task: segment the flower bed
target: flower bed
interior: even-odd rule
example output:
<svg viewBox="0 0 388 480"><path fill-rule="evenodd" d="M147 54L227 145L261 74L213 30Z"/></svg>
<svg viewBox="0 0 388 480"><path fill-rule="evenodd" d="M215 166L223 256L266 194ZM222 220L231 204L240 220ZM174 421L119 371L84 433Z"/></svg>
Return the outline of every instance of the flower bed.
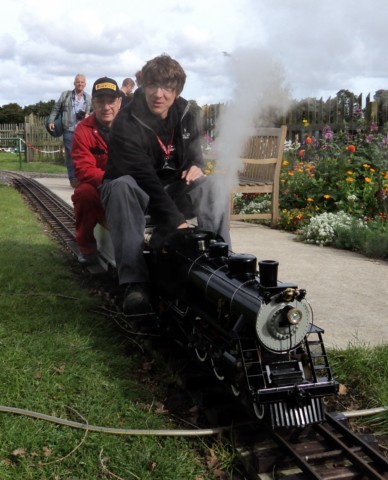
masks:
<svg viewBox="0 0 388 480"><path fill-rule="evenodd" d="M319 211L332 212L343 211L352 215L364 216L371 219L386 217L388 196L388 136L377 132L373 123L368 133L358 132L352 135L343 133L335 134L327 127L324 131L323 138L306 137L302 145L297 142L286 145L281 175L281 181L280 204L282 209L304 208L308 205L313 206Z"/></svg>
<svg viewBox="0 0 388 480"><path fill-rule="evenodd" d="M380 133L375 124L365 125L360 120L360 127L357 132L335 133L328 126L324 129L322 138L307 136L300 142L287 142L284 154L280 182L280 216L277 226L283 229L297 232L303 241L324 245L329 245L361 251L365 250L365 242L370 246L374 243L379 243L379 248L367 248L369 255L388 259L388 214L388 126ZM239 194L235 200L236 205L242 212L264 211L270 199L260 196Z"/></svg>

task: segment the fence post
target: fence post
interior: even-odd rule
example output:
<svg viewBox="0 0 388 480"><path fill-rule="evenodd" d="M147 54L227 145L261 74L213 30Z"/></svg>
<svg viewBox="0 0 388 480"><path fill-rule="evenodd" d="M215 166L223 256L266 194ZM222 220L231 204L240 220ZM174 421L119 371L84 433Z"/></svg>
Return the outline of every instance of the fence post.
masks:
<svg viewBox="0 0 388 480"><path fill-rule="evenodd" d="M22 154L21 150L22 146L22 141L20 137L19 136L17 140L18 146L19 163L19 167L21 171L22 169ZM25 147L25 151L26 153L26 149Z"/></svg>
<svg viewBox="0 0 388 480"><path fill-rule="evenodd" d="M34 116L32 113L25 117L24 130L25 151L25 160L27 164L31 159L31 153L28 147L28 146L31 142L31 135L32 125L34 122Z"/></svg>

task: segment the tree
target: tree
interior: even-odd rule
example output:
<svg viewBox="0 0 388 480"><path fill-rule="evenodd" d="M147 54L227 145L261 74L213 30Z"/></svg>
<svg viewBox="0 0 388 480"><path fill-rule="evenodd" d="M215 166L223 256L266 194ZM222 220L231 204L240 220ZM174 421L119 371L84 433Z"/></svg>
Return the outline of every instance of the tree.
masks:
<svg viewBox="0 0 388 480"><path fill-rule="evenodd" d="M16 103L11 103L0 107L0 123L4 124L4 123L8 124L17 123L24 123L24 116L23 109Z"/></svg>
<svg viewBox="0 0 388 480"><path fill-rule="evenodd" d="M336 96L338 101L338 110L341 118L347 122L353 121L353 111L355 100L355 95L347 89L343 89L338 91Z"/></svg>
<svg viewBox="0 0 388 480"><path fill-rule="evenodd" d="M384 90L382 89L375 92L374 98L378 105L378 116L377 120L379 125L384 125L387 121L388 123L388 90Z"/></svg>
<svg viewBox="0 0 388 480"><path fill-rule="evenodd" d="M47 102L45 102L41 101L33 105L27 106L24 108L23 112L25 116L26 116L32 113L38 116L45 117L49 115L55 103L54 99Z"/></svg>
<svg viewBox="0 0 388 480"><path fill-rule="evenodd" d="M198 106L197 102L194 100L190 100L191 108L191 110L196 118L198 123L198 126L201 130L202 120L202 110L200 106Z"/></svg>
<svg viewBox="0 0 388 480"><path fill-rule="evenodd" d="M45 117L49 115L55 103L55 100L51 100L47 102L41 101L35 104L27 106L23 108L16 103L11 103L0 107L0 124L16 124L24 122L24 118L32 113L37 116Z"/></svg>

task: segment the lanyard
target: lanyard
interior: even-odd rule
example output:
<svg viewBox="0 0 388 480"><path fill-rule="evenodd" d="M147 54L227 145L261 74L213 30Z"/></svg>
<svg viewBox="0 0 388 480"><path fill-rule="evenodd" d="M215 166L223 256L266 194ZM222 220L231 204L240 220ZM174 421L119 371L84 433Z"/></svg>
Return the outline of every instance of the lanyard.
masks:
<svg viewBox="0 0 388 480"><path fill-rule="evenodd" d="M171 155L175 149L174 145L173 144L174 131L173 129L171 139L168 145L166 146L162 141L161 139L157 134L156 137L162 150L164 154L164 160L166 164L171 158Z"/></svg>

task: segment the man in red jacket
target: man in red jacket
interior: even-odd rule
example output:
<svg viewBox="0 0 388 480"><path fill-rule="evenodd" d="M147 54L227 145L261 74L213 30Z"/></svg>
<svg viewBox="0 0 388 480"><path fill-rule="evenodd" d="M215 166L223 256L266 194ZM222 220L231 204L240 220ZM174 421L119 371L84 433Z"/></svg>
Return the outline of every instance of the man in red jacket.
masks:
<svg viewBox="0 0 388 480"><path fill-rule="evenodd" d="M98 262L98 257L96 253L96 242L93 232L95 225L99 222L104 222L104 210L100 200L98 188L102 183L108 156L109 129L120 108L121 104L120 90L115 80L107 77L97 79L93 86L92 97L93 113L82 121L75 129L72 144L72 155L77 183L72 199L74 206L76 233L76 240L80 253L78 260L81 265L85 266L94 264Z"/></svg>

